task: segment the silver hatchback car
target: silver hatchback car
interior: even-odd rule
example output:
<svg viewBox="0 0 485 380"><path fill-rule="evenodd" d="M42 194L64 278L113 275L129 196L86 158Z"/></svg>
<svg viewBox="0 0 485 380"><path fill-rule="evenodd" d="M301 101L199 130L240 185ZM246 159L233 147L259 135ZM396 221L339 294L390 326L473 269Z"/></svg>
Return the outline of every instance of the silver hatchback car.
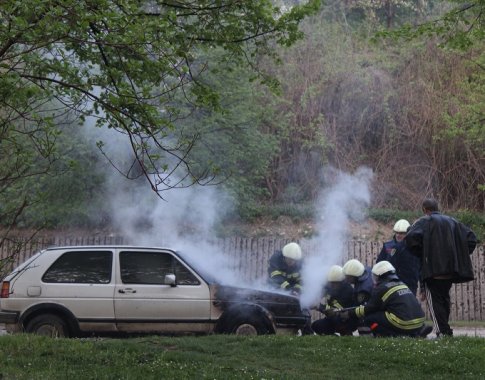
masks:
<svg viewBox="0 0 485 380"><path fill-rule="evenodd" d="M36 254L3 279L0 296L0 323L5 323L8 332L20 331L58 337L66 337L120 333L173 334L198 333L229 333L245 335L284 333L295 333L307 326L310 320L309 312L301 309L298 298L290 295L222 285L190 263L183 255L171 249L128 246L75 246L48 248Z"/></svg>

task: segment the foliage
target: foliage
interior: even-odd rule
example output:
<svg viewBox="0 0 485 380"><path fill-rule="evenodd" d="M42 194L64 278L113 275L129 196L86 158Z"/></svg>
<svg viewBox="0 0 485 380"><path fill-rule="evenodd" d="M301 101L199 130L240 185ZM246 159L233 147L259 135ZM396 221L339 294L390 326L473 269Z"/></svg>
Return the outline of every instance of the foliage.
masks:
<svg viewBox="0 0 485 380"><path fill-rule="evenodd" d="M417 211L407 211L392 209L381 209L378 208L374 209L368 209L368 216L373 219L381 223L391 224L395 222L400 219L405 219L412 223L420 217L422 216L422 213Z"/></svg>
<svg viewBox="0 0 485 380"><path fill-rule="evenodd" d="M423 36L429 37L436 36L440 38L442 45L451 48L465 51L471 49L476 43L480 44L483 42L485 35L484 21L485 17L485 3L481 0L452 0L448 2L453 6L443 14L429 21L418 24L408 24L394 31L382 31L376 36L381 37L403 38L408 39L417 38Z"/></svg>
<svg viewBox="0 0 485 380"><path fill-rule="evenodd" d="M29 379L63 379L67 378L90 379L137 378L156 379L160 378L195 379L263 379L277 378L292 379L342 378L357 379L364 377L374 377L377 372L383 378L415 379L417 373L431 379L454 378L483 378L485 371L483 356L485 341L480 338L459 338L435 340L401 339L369 339L360 337L280 336L240 337L219 335L204 337L155 337L124 339L83 339L77 340L55 339L31 336L2 336L0 349L3 359L1 371L4 378Z"/></svg>
<svg viewBox="0 0 485 380"><path fill-rule="evenodd" d="M253 73L231 61L221 61L222 52L214 49L207 60L210 62L205 81L220 94L220 111L201 109L196 110L178 123L179 128L199 136L199 142L193 149L192 154L195 161L201 163L210 162L219 168L218 176L222 181L222 185L233 197L239 213L244 214L253 201L265 198L264 180L270 161L277 151L278 147L278 136L270 133L260 126L265 120L270 118L271 110L265 100L263 88L256 83L251 83ZM201 164L198 170L204 170Z"/></svg>
<svg viewBox="0 0 485 380"><path fill-rule="evenodd" d="M200 1L196 3L180 2L98 1L70 1L64 2L31 0L21 2L13 1L2 2L0 32L0 90L2 97L0 112L2 130L9 134L23 123L28 125L30 137L36 132L47 135L58 122L54 110L45 108L46 101L55 98L63 107L73 110L83 121L89 116L95 117L97 126L105 125L127 135L133 149L134 159L155 190L160 191L174 186L168 179L180 167L179 177L184 178L176 186L188 186L197 182L208 182L216 174L213 167L198 173L192 173L189 154L198 136L186 135L175 129L174 120L184 116L173 102L174 96L180 94L195 106L217 108L219 95L202 80L207 64L200 52L218 46L223 48L226 56L243 64L259 54L272 54L274 42L287 46L302 36L297 26L304 17L317 9L320 1L312 0L304 5L292 7L283 12L268 1L218 2L216 7L211 1ZM44 156L50 151L43 149Z"/></svg>
<svg viewBox="0 0 485 380"><path fill-rule="evenodd" d="M368 216L380 223L392 224L401 219L407 219L411 224L416 220L422 216L422 213L417 211L408 211L392 209L379 209L368 209ZM465 210L458 210L444 213L455 218L471 228L475 233L480 242L483 242L485 238L485 217L482 213Z"/></svg>
<svg viewBox="0 0 485 380"><path fill-rule="evenodd" d="M450 10L448 2L376 0L328 1L321 11L297 25L304 15L315 13L317 0L301 8L292 6L303 1L249 2L221 2L227 8L203 9L209 2L194 2L194 18L172 7L186 2L160 3L135 14L136 2L67 2L63 8L30 0L23 3L8 2L4 11L6 23L0 26L0 41L6 41L0 62L7 75L0 76L0 117L4 126L0 150L0 212L1 222L15 220L21 225L96 226L109 220L103 208L104 180L96 165L102 161L73 128L66 128L66 114L59 104L76 109L72 116L84 117L87 124L106 123L129 138L134 154L123 174L131 178L147 176L157 189L200 183L222 184L234 198L238 216L249 221L260 216L290 216L293 220L313 217L312 204L328 180L322 176L322 166L329 164L349 173L362 164L371 167L375 174L372 190L376 219L390 220L395 218L378 210L411 210L418 208L424 196L434 195L447 210L483 210L485 206L484 103L484 62L480 1L452 2L463 7ZM382 36L416 38L398 46L389 40L380 40L380 44L370 44L368 38L380 27ZM115 157L107 150L110 141L103 140L98 147L114 162ZM21 174L10 178L28 178L17 183L5 180L7 171ZM282 66L261 55L279 56ZM420 215L403 211L403 217L412 220ZM39 16L24 24L28 14ZM393 28L409 21L413 26ZM16 216L19 209L26 213L22 218ZM248 17L238 17L239 12L248 12ZM114 11L119 4L126 13ZM281 17L273 17L279 6ZM274 40L286 47L279 50ZM51 173L39 180L40 173ZM53 96L59 101L45 102ZM91 214L91 207L101 213Z"/></svg>
<svg viewBox="0 0 485 380"><path fill-rule="evenodd" d="M208 65L206 52L218 47L223 53L223 58L232 60L235 65L252 67L255 58L267 54L274 57L275 45L289 46L303 36L297 27L302 19L318 9L320 0L311 0L302 5L280 8L272 5L271 1L199 1L141 2L133 0L113 1L30 1L2 1L0 31L0 193L5 199L16 197L0 207L1 223L16 222L32 200L30 194L34 191L38 193L34 198L49 197L48 192L61 192L67 199L77 178L77 188L92 192L93 186L80 178L81 173L74 170L68 178L51 181L46 178L37 183L35 177L56 171L82 167L82 163L64 162L53 168L53 163L64 153L56 151L59 147L56 143L63 128L66 115L77 118L82 123L105 126L121 133L131 145L133 156L131 166L118 168L128 178L145 177L157 193L170 188L210 183L220 171L218 162L202 162L190 155L200 136L177 128L177 121L197 109L220 110L220 94L204 79ZM68 218L85 219L80 204L72 204L66 211L79 214ZM105 147L106 141L99 141L98 146L105 155L109 154ZM253 71L256 77L269 81L262 72ZM179 107L182 97L191 109ZM42 213L37 218L53 218ZM70 161L69 154L62 159ZM53 191L54 183L60 185ZM60 221L50 220L55 225Z"/></svg>
<svg viewBox="0 0 485 380"><path fill-rule="evenodd" d="M436 109L442 111L432 120L431 133L420 141L427 141L426 153L437 165L429 171L435 185L434 194L446 205L454 208L461 207L476 209L483 209L485 202L484 186L485 182L483 141L485 140L484 117L483 79L485 66L483 63L485 58L483 41L485 36L484 19L485 4L481 0L469 1L454 0L451 9L429 21L416 25L407 25L396 30L379 32L377 36L382 38L403 39L408 42L412 39L431 39L432 43L438 42L443 49L443 53L438 55L450 61L439 72L433 68L437 63L433 61L427 61L427 65L431 63L430 68L440 80L429 78L434 83L449 85L440 91L447 94L447 99L437 93L435 97L442 106Z"/></svg>

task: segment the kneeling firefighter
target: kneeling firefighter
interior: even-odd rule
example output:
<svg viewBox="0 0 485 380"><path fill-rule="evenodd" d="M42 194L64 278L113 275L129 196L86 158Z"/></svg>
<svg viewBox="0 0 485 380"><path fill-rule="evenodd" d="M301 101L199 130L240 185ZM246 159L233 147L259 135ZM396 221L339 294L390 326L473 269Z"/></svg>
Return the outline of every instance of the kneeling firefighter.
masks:
<svg viewBox="0 0 485 380"><path fill-rule="evenodd" d="M317 310L324 314L325 318L319 319L313 322L311 327L316 334L323 335L333 335L337 333L341 335L351 335L358 327L358 319L350 319L343 321L335 312L340 309L356 306L353 302L353 287L345 279L342 267L334 264L330 269L327 275L327 283L324 288L324 302L319 305Z"/></svg>
<svg viewBox="0 0 485 380"><path fill-rule="evenodd" d="M370 328L374 336L401 336L424 337L431 331L431 327L424 324L425 315L417 299L408 287L397 277L395 268L387 261L381 261L372 267L372 273L375 286L370 298L366 304L347 310L338 312L342 318L352 317L363 318L364 324Z"/></svg>

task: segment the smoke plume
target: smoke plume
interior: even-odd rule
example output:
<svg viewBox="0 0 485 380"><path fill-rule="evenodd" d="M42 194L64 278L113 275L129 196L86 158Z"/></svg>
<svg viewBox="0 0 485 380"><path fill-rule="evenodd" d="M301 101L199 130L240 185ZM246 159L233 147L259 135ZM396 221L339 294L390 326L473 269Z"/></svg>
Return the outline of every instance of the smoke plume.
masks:
<svg viewBox="0 0 485 380"><path fill-rule="evenodd" d="M107 185L109 192L108 202L111 206L111 217L115 227L121 232L126 242L130 244L153 246L164 246L182 251L190 256L191 260L196 262L197 266L223 284L244 286L249 286L234 269L234 258L225 256L216 243L214 227L232 206L231 198L222 190L213 186L197 186L164 192L164 200L160 199L151 189L145 180L129 181L109 166L109 179ZM372 178L371 169L359 168L353 175L341 172L332 168L327 168L324 172L325 183L332 184L323 190L316 204L318 236L308 243L314 252L305 252L306 259L303 271L304 292L301 297L302 306L308 307L317 302L326 280L326 274L331 265L340 264L345 251L344 243L349 239L348 233L349 221L362 219L370 200L369 184ZM125 136L108 129L86 128L97 133L91 138L104 141L103 150L121 168L123 164L132 165L132 152ZM254 288L270 290L266 284L268 279L262 278L259 282L250 284Z"/></svg>
<svg viewBox="0 0 485 380"><path fill-rule="evenodd" d="M303 307L310 307L319 301L324 286L326 282L326 274L332 265L340 264L345 253L345 243L349 238L349 221L354 220L359 221L365 217L365 210L370 202L370 193L369 186L372 179L372 172L369 168L361 167L353 175L341 172L331 168L327 168L324 175L327 180L331 179L333 185L327 189L323 189L316 206L317 210L317 226L318 236L311 241L309 245L315 248L315 252L306 259L303 268L302 275L304 288L301 297L301 303Z"/></svg>

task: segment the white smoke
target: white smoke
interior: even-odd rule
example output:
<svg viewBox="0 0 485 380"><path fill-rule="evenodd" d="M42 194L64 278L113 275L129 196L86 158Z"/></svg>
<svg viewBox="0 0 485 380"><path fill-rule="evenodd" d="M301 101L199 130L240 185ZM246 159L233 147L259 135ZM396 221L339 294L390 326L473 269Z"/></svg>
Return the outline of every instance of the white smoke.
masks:
<svg viewBox="0 0 485 380"><path fill-rule="evenodd" d="M214 236L214 225L219 222L219 216L226 212L227 208L231 206L230 199L219 190L211 186L201 187L194 187L172 190L164 193L164 200L160 199L144 182L114 195L112 199L113 220L127 242L131 244L172 248L182 252L201 271L210 275L222 284L235 285L243 285L243 281L234 269L233 258L225 256L221 248L217 246Z"/></svg>
<svg viewBox="0 0 485 380"><path fill-rule="evenodd" d="M110 173L108 184L112 220L127 243L136 245L161 246L179 250L190 256L191 261L195 261L197 266L223 284L246 286L268 290L267 279L263 278L248 284L235 269L237 259L224 254L223 249L217 246L214 229L220 218L233 205L230 197L220 189L213 186L196 186L164 192L162 200L152 191L146 180L136 181L126 179L110 166L106 172ZM326 280L325 276L331 266L340 262L345 252L344 244L348 239L349 221L361 219L370 201L369 184L372 178L372 171L367 168L360 168L352 175L328 167L324 173L327 183L334 183L329 188L323 189L317 204L317 226L318 236L308 243L315 251L306 258L303 270L304 291L301 297L302 306L308 307L317 302ZM131 165L132 152L126 136L111 130L100 128L85 128L91 131L93 140L104 142L103 150L118 166Z"/></svg>
<svg viewBox="0 0 485 380"><path fill-rule="evenodd" d="M302 307L309 307L318 303L324 286L326 282L326 274L332 265L340 264L345 252L345 243L349 238L349 221L354 220L362 220L365 215L365 210L369 205L371 196L369 187L373 174L370 168L360 167L353 175L341 172L331 168L326 169L325 178L333 178L334 185L327 189L324 189L317 203L317 230L319 235L311 241L309 245L315 248L315 252L305 260L302 272L303 284L303 292L301 296Z"/></svg>
<svg viewBox="0 0 485 380"><path fill-rule="evenodd" d="M222 248L218 247L215 238L214 227L233 205L231 198L221 189L211 186L195 186L164 191L161 198L153 191L145 177L134 180L127 179L110 165L106 169L107 181L106 185L108 197L106 202L110 209L110 216L113 226L122 236L126 244L162 247L170 248L180 251L203 272L210 275L222 284L245 286L245 282L234 268L237 264L233 258L224 255ZM93 142L103 141L103 151L116 167L122 171L133 164L133 154L127 136L110 129L90 127L86 128L88 136ZM178 182L173 177L173 182Z"/></svg>

